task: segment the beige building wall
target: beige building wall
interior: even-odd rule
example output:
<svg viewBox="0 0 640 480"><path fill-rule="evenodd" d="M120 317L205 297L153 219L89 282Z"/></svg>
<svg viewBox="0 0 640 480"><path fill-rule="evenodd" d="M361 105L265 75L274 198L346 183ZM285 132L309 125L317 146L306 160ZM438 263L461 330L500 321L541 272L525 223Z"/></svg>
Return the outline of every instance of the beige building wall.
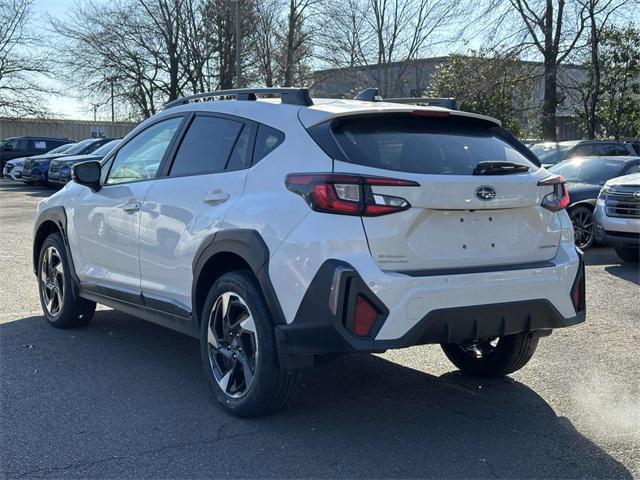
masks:
<svg viewBox="0 0 640 480"><path fill-rule="evenodd" d="M40 136L68 138L72 140L77 141L93 137L123 137L137 125L136 123L120 122L115 123L100 121L63 120L49 119L16 119L0 118L0 140L11 137L22 136Z"/></svg>

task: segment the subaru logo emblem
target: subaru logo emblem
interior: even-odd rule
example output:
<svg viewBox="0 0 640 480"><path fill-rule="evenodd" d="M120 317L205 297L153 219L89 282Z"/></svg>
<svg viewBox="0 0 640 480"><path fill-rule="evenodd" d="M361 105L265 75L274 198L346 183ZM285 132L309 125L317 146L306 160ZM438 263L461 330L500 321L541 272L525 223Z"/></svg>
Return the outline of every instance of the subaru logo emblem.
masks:
<svg viewBox="0 0 640 480"><path fill-rule="evenodd" d="M476 189L475 192L476 197L481 200L486 201L494 199L496 196L496 190L489 186L481 186Z"/></svg>
<svg viewBox="0 0 640 480"><path fill-rule="evenodd" d="M640 191L637 191L633 193L633 198L639 200L640 200Z"/></svg>

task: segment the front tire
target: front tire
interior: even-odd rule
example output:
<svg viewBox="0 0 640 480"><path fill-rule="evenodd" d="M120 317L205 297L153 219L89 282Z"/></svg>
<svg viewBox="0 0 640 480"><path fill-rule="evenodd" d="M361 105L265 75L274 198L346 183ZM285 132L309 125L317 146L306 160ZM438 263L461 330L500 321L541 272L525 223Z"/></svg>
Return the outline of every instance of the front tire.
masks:
<svg viewBox="0 0 640 480"><path fill-rule="evenodd" d="M209 385L218 401L232 414L242 417L258 416L274 412L284 407L289 397L295 381L295 373L279 368L273 321L259 286L254 276L249 271L234 271L221 276L214 284L208 294L202 311L200 335L202 365Z"/></svg>
<svg viewBox="0 0 640 480"><path fill-rule="evenodd" d="M590 248L595 243L595 220L593 212L587 207L579 205L573 208L568 212L574 229L574 240L577 247L583 250Z"/></svg>
<svg viewBox="0 0 640 480"><path fill-rule="evenodd" d="M507 375L521 369L532 357L537 347L539 338L532 338L527 332L513 335L508 335L497 339L461 344L441 344L442 348L445 354L454 365L464 373L476 376L487 377L499 377Z"/></svg>
<svg viewBox="0 0 640 480"><path fill-rule="evenodd" d="M615 251L619 258L626 262L638 264L640 260L640 247L615 247Z"/></svg>
<svg viewBox="0 0 640 480"><path fill-rule="evenodd" d="M37 275L39 288L39 295L42 308L47 321L53 326L61 329L80 327L87 325L93 316L96 307L96 303L80 298L74 298L72 287L72 279L70 269L70 264L67 257L64 243L60 233L53 233L46 238L40 250Z"/></svg>

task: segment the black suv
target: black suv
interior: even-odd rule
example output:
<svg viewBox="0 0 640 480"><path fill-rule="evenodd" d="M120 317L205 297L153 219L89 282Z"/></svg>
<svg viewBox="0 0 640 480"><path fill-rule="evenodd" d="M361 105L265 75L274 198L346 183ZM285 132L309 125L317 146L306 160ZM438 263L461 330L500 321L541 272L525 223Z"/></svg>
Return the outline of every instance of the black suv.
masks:
<svg viewBox="0 0 640 480"><path fill-rule="evenodd" d="M0 142L0 178L2 177L5 163L10 160L22 157L27 157L44 154L55 148L65 144L74 142L67 138L59 138L32 136L16 137L8 138Z"/></svg>
<svg viewBox="0 0 640 480"><path fill-rule="evenodd" d="M627 142L612 140L572 140L574 141L550 142L537 143L529 147L545 167L553 165L570 158L592 156L606 157L613 156L624 156L637 155L633 146Z"/></svg>

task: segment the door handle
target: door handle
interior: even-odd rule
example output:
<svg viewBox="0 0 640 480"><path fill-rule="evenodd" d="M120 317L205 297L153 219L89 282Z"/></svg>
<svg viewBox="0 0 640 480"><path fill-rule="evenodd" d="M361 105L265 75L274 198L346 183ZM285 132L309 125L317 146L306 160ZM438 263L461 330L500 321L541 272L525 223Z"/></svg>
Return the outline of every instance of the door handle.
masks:
<svg viewBox="0 0 640 480"><path fill-rule="evenodd" d="M211 205L214 205L223 203L229 199L229 193L223 191L219 189L209 192L204 198L204 202Z"/></svg>
<svg viewBox="0 0 640 480"><path fill-rule="evenodd" d="M137 211L141 209L141 203L139 202L129 202L123 206L123 210L126 212L132 213Z"/></svg>

